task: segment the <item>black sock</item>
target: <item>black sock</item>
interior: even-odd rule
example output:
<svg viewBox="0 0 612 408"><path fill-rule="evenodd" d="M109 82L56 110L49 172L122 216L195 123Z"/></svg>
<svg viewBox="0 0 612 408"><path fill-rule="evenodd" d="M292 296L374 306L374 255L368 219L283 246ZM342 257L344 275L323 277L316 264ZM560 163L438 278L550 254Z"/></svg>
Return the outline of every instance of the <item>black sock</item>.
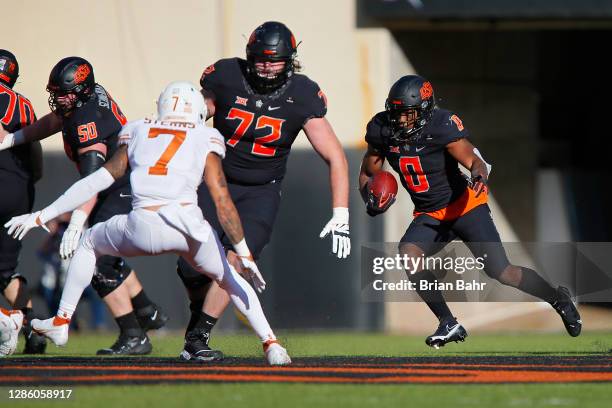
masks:
<svg viewBox="0 0 612 408"><path fill-rule="evenodd" d="M524 292L550 303L555 302L557 295L557 291L535 271L529 268L521 267L522 271L522 276L521 281L517 287Z"/></svg>
<svg viewBox="0 0 612 408"><path fill-rule="evenodd" d="M218 318L213 317L201 311L192 310L190 321L187 329L187 333L196 330L201 333L203 332L209 334L212 330L218 320Z"/></svg>
<svg viewBox="0 0 612 408"><path fill-rule="evenodd" d="M129 336L142 336L144 333L136 317L136 315L133 311L122 316L116 317L115 320L120 328L120 332Z"/></svg>
<svg viewBox="0 0 612 408"><path fill-rule="evenodd" d="M34 316L33 313L33 309L29 307L25 307L20 309L22 312L24 316L24 324L28 324Z"/></svg>
<svg viewBox="0 0 612 408"><path fill-rule="evenodd" d="M429 308L433 312L440 322L451 321L456 321L446 303L440 290L435 289L433 290L420 290L420 281L423 280L433 283L436 279L432 272L428 270L425 270L409 276L409 280L415 284L417 293L426 303Z"/></svg>
<svg viewBox="0 0 612 408"><path fill-rule="evenodd" d="M190 309L191 313L190 320L186 329L186 334L192 331L199 319L200 319L201 311L203 307L204 300L202 299L203 300L191 301L190 304Z"/></svg>
<svg viewBox="0 0 612 408"><path fill-rule="evenodd" d="M144 289L143 289L134 297L131 300L132 305L135 310L139 310L145 308L149 306L152 306L152 303L145 293Z"/></svg>

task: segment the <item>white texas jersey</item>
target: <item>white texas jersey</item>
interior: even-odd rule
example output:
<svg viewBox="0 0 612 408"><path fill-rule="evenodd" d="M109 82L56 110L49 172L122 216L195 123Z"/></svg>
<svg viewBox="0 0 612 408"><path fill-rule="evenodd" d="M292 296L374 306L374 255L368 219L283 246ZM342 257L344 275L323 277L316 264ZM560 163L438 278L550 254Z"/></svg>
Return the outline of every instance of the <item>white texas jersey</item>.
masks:
<svg viewBox="0 0 612 408"><path fill-rule="evenodd" d="M216 129L189 122L160 121L146 118L126 124L119 134L119 145L127 144L129 163L131 170L130 178L133 208L176 203L186 203L197 204L197 189L203 178L206 158L209 152L213 152L224 158L225 154L224 138Z"/></svg>

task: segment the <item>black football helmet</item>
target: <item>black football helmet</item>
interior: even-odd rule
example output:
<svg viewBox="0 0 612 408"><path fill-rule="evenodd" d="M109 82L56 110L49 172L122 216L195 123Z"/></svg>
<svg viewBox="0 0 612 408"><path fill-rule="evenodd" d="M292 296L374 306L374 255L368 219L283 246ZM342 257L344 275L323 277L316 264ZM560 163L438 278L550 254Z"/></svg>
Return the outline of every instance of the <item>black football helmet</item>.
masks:
<svg viewBox="0 0 612 408"><path fill-rule="evenodd" d="M48 102L52 111L61 114L65 114L76 107L80 107L92 97L94 93L95 81L93 69L92 65L84 59L79 57L68 57L59 61L53 68L50 74L47 89L49 96ZM71 107L63 107L57 102L57 98L72 93L77 96L76 102Z"/></svg>
<svg viewBox="0 0 612 408"><path fill-rule="evenodd" d="M272 22L265 22L254 30L249 39L246 47L247 65L247 78L251 86L259 93L268 93L273 91L283 85L294 72L294 60L297 54L297 44L294 36L288 28L282 23L270 21ZM255 60L265 60L273 62L285 61L285 69L273 78L265 77L258 74L255 68Z"/></svg>
<svg viewBox="0 0 612 408"><path fill-rule="evenodd" d="M1 82L7 85L11 88L13 87L19 75L19 66L15 56L9 50L0 49L0 82Z"/></svg>
<svg viewBox="0 0 612 408"><path fill-rule="evenodd" d="M386 101L385 106L394 134L393 138L400 142L409 142L415 140L419 137L421 131L431 118L435 107L435 98L433 89L431 83L421 76L415 75L408 75L401 78L393 84L390 90ZM416 113L414 125L409 129L400 122L401 113L412 112Z"/></svg>

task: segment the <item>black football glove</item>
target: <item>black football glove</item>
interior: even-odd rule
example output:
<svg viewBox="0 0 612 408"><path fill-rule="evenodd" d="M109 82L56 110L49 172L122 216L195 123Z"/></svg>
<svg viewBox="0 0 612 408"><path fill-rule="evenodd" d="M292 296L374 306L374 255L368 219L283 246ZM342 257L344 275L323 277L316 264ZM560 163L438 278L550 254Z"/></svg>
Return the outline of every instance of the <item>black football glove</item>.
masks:
<svg viewBox="0 0 612 408"><path fill-rule="evenodd" d="M395 195L388 196L385 200L381 200L381 197L374 195L372 191L369 191L366 206L366 210L367 214L373 217L380 214L384 213L395 201Z"/></svg>

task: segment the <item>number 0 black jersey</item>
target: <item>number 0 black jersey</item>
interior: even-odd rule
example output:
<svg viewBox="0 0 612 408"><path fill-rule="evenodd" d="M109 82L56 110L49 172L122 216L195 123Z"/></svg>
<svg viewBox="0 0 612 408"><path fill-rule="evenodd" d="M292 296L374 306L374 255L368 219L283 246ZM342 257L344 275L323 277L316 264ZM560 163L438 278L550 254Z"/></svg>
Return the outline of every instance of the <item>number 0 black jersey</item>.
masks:
<svg viewBox="0 0 612 408"><path fill-rule="evenodd" d="M286 172L286 165L291 146L305 123L310 119L324 117L326 113L326 98L317 84L304 75L295 74L280 88L272 93L264 95L256 94L248 84L245 75L246 61L238 58L221 59L204 70L200 81L201 87L215 99L214 125L224 137L228 147L223 165L226 176L232 182L251 185L263 184L282 179Z"/></svg>
<svg viewBox="0 0 612 408"><path fill-rule="evenodd" d="M4 129L11 133L33 123L36 119L33 107L28 99L13 90L0 82L0 121ZM7 171L15 174L24 179L31 179L31 144L27 144L14 147L0 152L0 170Z"/></svg>
<svg viewBox="0 0 612 408"><path fill-rule="evenodd" d="M457 199L466 191L467 181L459 169L457 160L448 153L446 146L450 143L468 136L468 132L464 127L460 119L454 113L441 109L435 109L432 118L422 130L418 140L414 142L401 144L395 142L391 139L392 131L387 113L383 111L375 115L368 124L365 139L367 143L378 151L386 158L393 169L399 174L402 185L409 193L414 203L416 212L427 212L434 211L444 208Z"/></svg>
<svg viewBox="0 0 612 408"><path fill-rule="evenodd" d="M74 109L68 116L62 117L63 125L62 131L65 151L68 157L78 164L78 150L101 142L107 146L106 158L110 158L118 148L118 134L127 120L116 103L101 85L95 84L95 95L83 105ZM129 182L129 173L118 179L115 185L122 185Z"/></svg>

